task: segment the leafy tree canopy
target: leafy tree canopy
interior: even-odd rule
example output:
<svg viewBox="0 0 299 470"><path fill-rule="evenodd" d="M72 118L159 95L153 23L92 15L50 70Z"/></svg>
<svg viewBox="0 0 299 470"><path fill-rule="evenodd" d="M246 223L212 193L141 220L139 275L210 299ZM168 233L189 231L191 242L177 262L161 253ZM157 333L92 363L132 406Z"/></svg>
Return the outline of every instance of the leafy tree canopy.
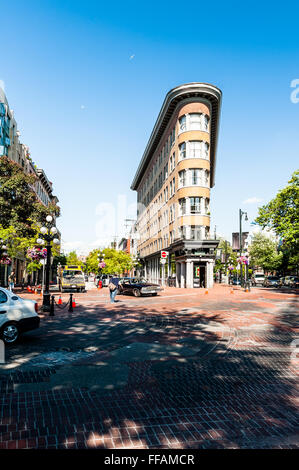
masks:
<svg viewBox="0 0 299 470"><path fill-rule="evenodd" d="M21 167L16 163L3 156L0 160L0 223L5 229L12 225L19 236L32 237L35 233L32 222L39 222L44 221L46 216L49 214L59 215L60 210L58 206L51 204L47 207L40 203L32 187L38 178L34 175L25 174Z"/></svg>
<svg viewBox="0 0 299 470"><path fill-rule="evenodd" d="M275 198L273 199L267 204L259 208L259 213L256 222L263 228L267 227L272 229L282 239L284 248L289 249L291 256L298 254L299 250L299 169L293 173L286 187L278 192Z"/></svg>
<svg viewBox="0 0 299 470"><path fill-rule="evenodd" d="M253 236L251 245L249 246L250 264L256 267L260 267L267 272L272 272L279 269L281 265L282 261L282 253L279 253L277 249L277 243L272 239L262 233L258 233Z"/></svg>
<svg viewBox="0 0 299 470"><path fill-rule="evenodd" d="M83 264L81 260L79 259L77 254L76 251L73 251L66 255L66 263L64 264L81 265Z"/></svg>
<svg viewBox="0 0 299 470"><path fill-rule="evenodd" d="M112 248L106 248L102 250L97 249L90 252L86 260L86 267L88 272L98 273L99 269L98 265L99 263L98 259L98 255L102 256L103 252L105 255L103 258L107 266L101 270L103 274L115 274L122 275L124 272L129 271L133 268L133 263L132 259L130 255L122 251L118 251Z"/></svg>

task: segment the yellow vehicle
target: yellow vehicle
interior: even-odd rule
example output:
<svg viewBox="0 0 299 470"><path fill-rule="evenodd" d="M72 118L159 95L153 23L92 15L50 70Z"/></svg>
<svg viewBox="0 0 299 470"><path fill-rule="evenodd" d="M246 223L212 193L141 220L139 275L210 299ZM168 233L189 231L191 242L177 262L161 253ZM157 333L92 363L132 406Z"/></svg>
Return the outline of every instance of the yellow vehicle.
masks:
<svg viewBox="0 0 299 470"><path fill-rule="evenodd" d="M85 279L83 271L82 266L78 265L67 265L61 267L58 273L59 291L63 292L71 290L75 290L78 292L85 292Z"/></svg>

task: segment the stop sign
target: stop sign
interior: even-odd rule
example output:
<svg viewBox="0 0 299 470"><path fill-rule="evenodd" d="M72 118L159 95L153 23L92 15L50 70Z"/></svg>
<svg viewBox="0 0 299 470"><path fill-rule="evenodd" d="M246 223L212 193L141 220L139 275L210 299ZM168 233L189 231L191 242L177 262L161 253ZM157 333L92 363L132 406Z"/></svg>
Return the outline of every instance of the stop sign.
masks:
<svg viewBox="0 0 299 470"><path fill-rule="evenodd" d="M161 251L161 258L167 258L168 254L169 253L165 251Z"/></svg>

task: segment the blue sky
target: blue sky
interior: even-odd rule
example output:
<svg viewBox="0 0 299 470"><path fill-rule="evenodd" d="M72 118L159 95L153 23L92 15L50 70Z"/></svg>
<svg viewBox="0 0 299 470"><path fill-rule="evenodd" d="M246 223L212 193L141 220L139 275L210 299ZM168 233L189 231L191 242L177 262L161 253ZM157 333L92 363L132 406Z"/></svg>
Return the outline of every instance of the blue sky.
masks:
<svg viewBox="0 0 299 470"><path fill-rule="evenodd" d="M103 203L119 204L120 195L124 207L136 201L136 195L129 188L165 96L170 89L180 84L195 81L212 83L223 90L223 100L217 158L216 183L211 196L212 230L231 239L231 231L238 231L238 209L247 210L250 220L254 219L258 206L268 201L284 186L298 165L299 145L299 105L291 102L291 81L299 77L298 13L299 7L290 2L259 2L242 5L238 2L134 2L56 1L15 1L11 5L7 2L1 4L1 29L2 45L0 73L10 105L14 109L22 140L30 147L33 160L45 170L60 201L62 215L58 223L66 248L90 249L102 241L100 212ZM121 222L113 231L120 235L124 217L132 218L132 214L120 208L116 213Z"/></svg>

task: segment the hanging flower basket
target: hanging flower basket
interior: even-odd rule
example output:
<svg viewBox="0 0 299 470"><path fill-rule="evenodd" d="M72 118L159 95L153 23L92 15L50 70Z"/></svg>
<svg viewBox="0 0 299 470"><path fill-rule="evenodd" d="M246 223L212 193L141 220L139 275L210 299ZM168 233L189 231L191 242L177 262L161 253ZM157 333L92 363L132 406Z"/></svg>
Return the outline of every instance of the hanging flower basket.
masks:
<svg viewBox="0 0 299 470"><path fill-rule="evenodd" d="M47 257L47 249L45 248L34 247L32 248L28 248L27 252L27 256L33 260L37 260L44 259Z"/></svg>
<svg viewBox="0 0 299 470"><path fill-rule="evenodd" d="M100 262L98 265L98 266L100 269L104 269L106 267L106 263L104 262Z"/></svg>
<svg viewBox="0 0 299 470"><path fill-rule="evenodd" d="M7 257L3 257L0 259L0 263L4 265L11 265L12 263L12 262L11 258Z"/></svg>
<svg viewBox="0 0 299 470"><path fill-rule="evenodd" d="M234 271L234 266L230 265L228 266L228 270L232 271L233 269Z"/></svg>
<svg viewBox="0 0 299 470"><path fill-rule="evenodd" d="M247 257L246 256L242 256L238 258L238 262L241 264L248 265L248 261L249 261Z"/></svg>

